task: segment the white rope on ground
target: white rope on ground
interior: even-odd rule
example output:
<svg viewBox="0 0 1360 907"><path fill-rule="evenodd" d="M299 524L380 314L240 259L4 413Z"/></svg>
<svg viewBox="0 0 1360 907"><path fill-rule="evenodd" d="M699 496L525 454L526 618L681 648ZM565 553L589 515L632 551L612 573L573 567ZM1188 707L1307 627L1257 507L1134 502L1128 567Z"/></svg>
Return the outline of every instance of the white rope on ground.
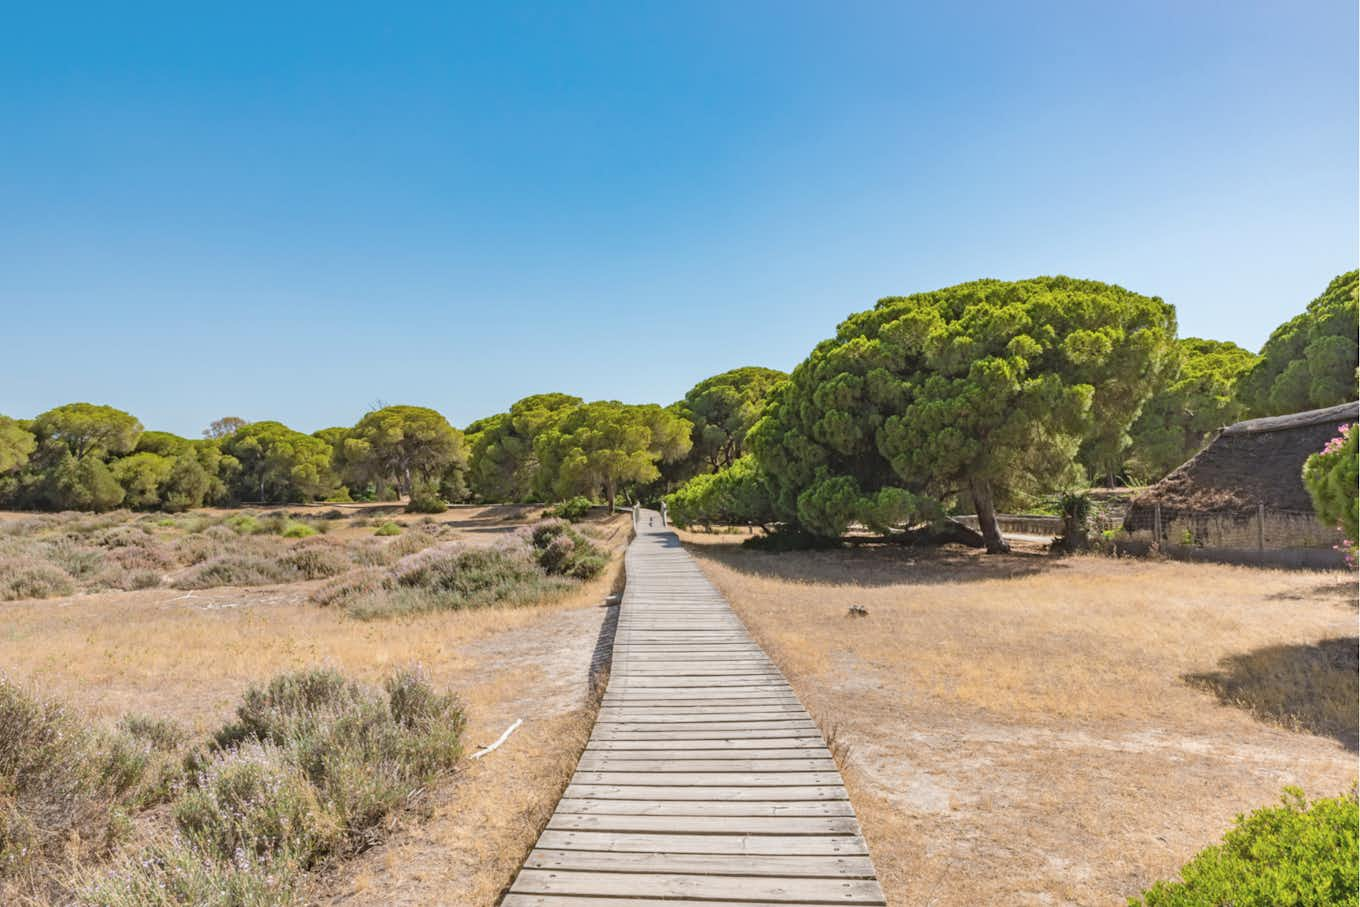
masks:
<svg viewBox="0 0 1360 907"><path fill-rule="evenodd" d="M479 750L469 757L473 759L478 759L493 751L502 745L517 728L523 723L523 718L515 720L503 733L495 742Z"/></svg>

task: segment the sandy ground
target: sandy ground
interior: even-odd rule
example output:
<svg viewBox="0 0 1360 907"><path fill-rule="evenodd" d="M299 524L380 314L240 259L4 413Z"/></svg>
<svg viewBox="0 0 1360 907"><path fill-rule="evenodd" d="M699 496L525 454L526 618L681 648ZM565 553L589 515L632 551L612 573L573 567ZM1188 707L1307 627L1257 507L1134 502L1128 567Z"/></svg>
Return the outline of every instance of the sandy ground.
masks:
<svg viewBox="0 0 1360 907"><path fill-rule="evenodd" d="M686 534L687 545L782 669L842 755L846 779L890 903L901 905L1114 905L1178 870L1196 851L1218 839L1237 813L1277 801L1284 785L1299 785L1312 797L1348 792L1356 782L1355 584L1352 576L1097 558L988 557L878 549L773 555L736 549L741 537ZM1255 672L1237 690L1244 703L1304 715L1263 720L1187 681L1189 675L1221 672L1244 654ZM1337 640L1346 665L1319 670L1317 655L1321 640ZM868 609L866 617L848 616L851 603Z"/></svg>

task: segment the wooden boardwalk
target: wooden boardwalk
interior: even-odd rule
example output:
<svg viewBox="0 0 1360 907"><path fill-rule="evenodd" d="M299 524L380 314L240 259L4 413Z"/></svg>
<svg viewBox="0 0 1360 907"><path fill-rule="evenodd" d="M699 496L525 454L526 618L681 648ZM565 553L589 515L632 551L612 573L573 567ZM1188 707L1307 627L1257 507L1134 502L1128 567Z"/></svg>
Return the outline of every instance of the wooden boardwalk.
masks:
<svg viewBox="0 0 1360 907"><path fill-rule="evenodd" d="M753 641L739 619L656 515L644 511L637 536L626 553L627 581L614 644L611 676L591 739L556 810L501 905L508 907L787 907L791 905L885 905L885 901L839 773L817 729L779 671Z"/></svg>

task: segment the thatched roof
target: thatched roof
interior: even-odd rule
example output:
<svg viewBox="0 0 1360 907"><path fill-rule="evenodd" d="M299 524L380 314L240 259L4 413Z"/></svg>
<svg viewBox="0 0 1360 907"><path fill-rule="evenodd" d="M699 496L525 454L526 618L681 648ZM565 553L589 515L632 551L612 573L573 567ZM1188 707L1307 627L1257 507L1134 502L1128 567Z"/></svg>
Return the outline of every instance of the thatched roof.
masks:
<svg viewBox="0 0 1360 907"><path fill-rule="evenodd" d="M1164 521L1183 511L1217 512L1221 514L1254 512L1260 504L1273 511L1313 512L1312 502L1302 482L1301 473L1306 457L1321 450L1342 425L1360 420L1360 403L1353 402L1323 409L1239 422L1222 429L1205 449L1132 501L1126 524L1145 525L1154 504L1161 504Z"/></svg>

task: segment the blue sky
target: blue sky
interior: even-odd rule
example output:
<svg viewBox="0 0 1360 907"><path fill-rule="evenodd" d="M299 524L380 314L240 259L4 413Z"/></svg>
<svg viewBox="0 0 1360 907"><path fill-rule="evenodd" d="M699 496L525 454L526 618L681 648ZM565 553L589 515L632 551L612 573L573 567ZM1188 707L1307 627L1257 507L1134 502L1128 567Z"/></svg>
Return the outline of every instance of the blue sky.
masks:
<svg viewBox="0 0 1360 907"><path fill-rule="evenodd" d="M353 422L376 400L434 405L459 426L537 391L670 403L701 377L744 364L791 368L844 317L878 299L972 279L1062 273L1114 282L1174 302L1183 334L1229 339L1252 348L1357 260L1357 14L1354 2L1180 3L910 3L266 4L7 4L0 34L0 378L0 412L25 417L72 399L115 404L155 427L193 435L218 415L279 419L305 431Z"/></svg>

